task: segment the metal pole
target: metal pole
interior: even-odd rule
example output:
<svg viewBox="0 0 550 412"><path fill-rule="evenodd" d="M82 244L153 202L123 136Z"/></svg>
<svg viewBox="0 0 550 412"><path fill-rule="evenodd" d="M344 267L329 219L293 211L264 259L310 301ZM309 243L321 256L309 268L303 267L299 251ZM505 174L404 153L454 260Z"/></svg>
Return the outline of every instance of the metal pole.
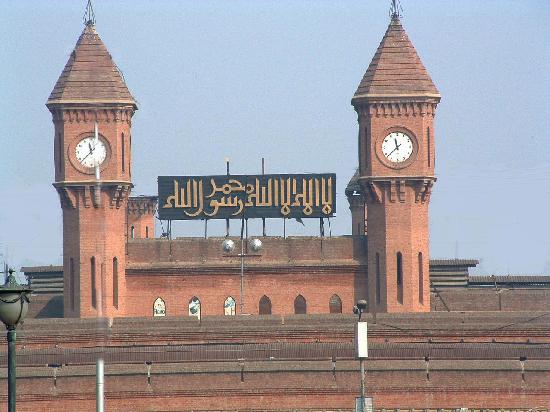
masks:
<svg viewBox="0 0 550 412"><path fill-rule="evenodd" d="M262 233L265 238L266 235L266 219L264 218L262 218ZM262 156L262 175L266 174L265 173L265 160Z"/></svg>
<svg viewBox="0 0 550 412"><path fill-rule="evenodd" d="M240 286L240 311L241 315L244 314L244 256L244 244L245 240L243 234L244 236L244 218L242 219L241 230L241 251L240 255L241 263L240 271L241 269Z"/></svg>
<svg viewBox="0 0 550 412"><path fill-rule="evenodd" d="M15 327L12 326L8 328L7 336L8 344L8 412L16 412L16 332Z"/></svg>
<svg viewBox="0 0 550 412"><path fill-rule="evenodd" d="M226 237L229 237L230 231L230 220L228 217L226 220ZM230 174L230 162L229 158L227 158L225 159L226 165L226 175L229 176Z"/></svg>
<svg viewBox="0 0 550 412"><path fill-rule="evenodd" d="M104 362L102 358L98 358L96 362L96 412L104 412Z"/></svg>
<svg viewBox="0 0 550 412"><path fill-rule="evenodd" d="M365 373L364 362L364 358L360 358L360 363L361 383L361 397L363 412L365 411Z"/></svg>

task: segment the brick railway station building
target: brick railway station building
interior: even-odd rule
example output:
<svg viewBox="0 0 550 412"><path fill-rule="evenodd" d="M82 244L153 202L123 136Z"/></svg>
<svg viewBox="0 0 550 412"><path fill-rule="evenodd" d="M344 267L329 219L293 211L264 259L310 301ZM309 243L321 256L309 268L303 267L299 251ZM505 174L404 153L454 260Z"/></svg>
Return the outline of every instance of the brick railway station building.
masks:
<svg viewBox="0 0 550 412"><path fill-rule="evenodd" d="M86 25L46 104L53 117L55 183L63 213L63 266L23 267L35 292L27 321L18 329L18 403L20 411L95 410L95 360L100 355L106 362L106 409L110 411L353 411L359 388L359 366L354 353L354 305L360 298L368 301L370 358L366 361L367 391L378 410L454 410L464 407L474 410L550 410L550 278L543 276L472 276L468 271L479 262L466 259L430 260L428 223L430 195L435 183L435 114L441 97L400 22L396 12L351 101L358 117L358 168L346 190L352 217L351 235L334 237L263 237L264 248L245 265L244 294L240 295L241 276L238 252L222 257L221 238L160 238L155 236L156 196L132 197L132 119L138 107L91 20ZM6 400L6 384L2 384L0 398ZM0 357L6 365L6 351Z"/></svg>

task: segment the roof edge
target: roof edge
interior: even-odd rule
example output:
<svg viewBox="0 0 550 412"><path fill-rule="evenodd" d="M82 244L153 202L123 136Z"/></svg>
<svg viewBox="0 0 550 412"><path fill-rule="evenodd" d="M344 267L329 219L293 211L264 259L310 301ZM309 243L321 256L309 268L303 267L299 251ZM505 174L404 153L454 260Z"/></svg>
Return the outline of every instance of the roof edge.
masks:
<svg viewBox="0 0 550 412"><path fill-rule="evenodd" d="M49 108L57 106L62 106L66 105L71 106L73 105L78 106L86 106L111 105L115 105L120 106L129 105L133 106L134 110L138 110L138 106L135 100L109 99L48 99L45 105Z"/></svg>

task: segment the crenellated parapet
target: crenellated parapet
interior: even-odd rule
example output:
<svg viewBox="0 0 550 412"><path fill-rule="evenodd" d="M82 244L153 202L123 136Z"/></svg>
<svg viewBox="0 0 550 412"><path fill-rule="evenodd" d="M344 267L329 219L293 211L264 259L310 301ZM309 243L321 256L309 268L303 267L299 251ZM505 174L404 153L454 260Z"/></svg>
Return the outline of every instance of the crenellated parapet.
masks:
<svg viewBox="0 0 550 412"><path fill-rule="evenodd" d="M130 197L127 206L127 236L129 239L150 238L154 238L155 218L157 210L158 200L156 196L138 196L136 197Z"/></svg>
<svg viewBox="0 0 550 412"><path fill-rule="evenodd" d="M130 197L128 203L128 213L133 215L137 215L139 216L147 214L155 214L157 209L158 200L157 196L139 196L135 197Z"/></svg>

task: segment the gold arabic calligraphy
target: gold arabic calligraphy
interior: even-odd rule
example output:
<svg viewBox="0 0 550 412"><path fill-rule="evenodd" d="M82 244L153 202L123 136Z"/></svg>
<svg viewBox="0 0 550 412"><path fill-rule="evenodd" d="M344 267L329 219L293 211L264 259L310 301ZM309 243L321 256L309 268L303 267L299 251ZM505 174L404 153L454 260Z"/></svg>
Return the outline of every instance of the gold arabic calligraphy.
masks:
<svg viewBox="0 0 550 412"><path fill-rule="evenodd" d="M333 210L333 177L271 177L266 179L252 178L253 183L245 183L230 177L226 184L217 184L214 178L210 178L209 187L209 194L205 195L205 187L209 184L200 178L188 178L182 185L177 179L173 180L173 194L167 197L163 208L181 208L188 217L199 217L202 213L206 219L214 217L224 208L235 208L230 214L234 216L240 215L247 207L271 207L280 208L280 212L283 217L287 217L291 212L291 207L300 207L305 216L310 216L315 208L319 208L324 215L330 215Z"/></svg>

